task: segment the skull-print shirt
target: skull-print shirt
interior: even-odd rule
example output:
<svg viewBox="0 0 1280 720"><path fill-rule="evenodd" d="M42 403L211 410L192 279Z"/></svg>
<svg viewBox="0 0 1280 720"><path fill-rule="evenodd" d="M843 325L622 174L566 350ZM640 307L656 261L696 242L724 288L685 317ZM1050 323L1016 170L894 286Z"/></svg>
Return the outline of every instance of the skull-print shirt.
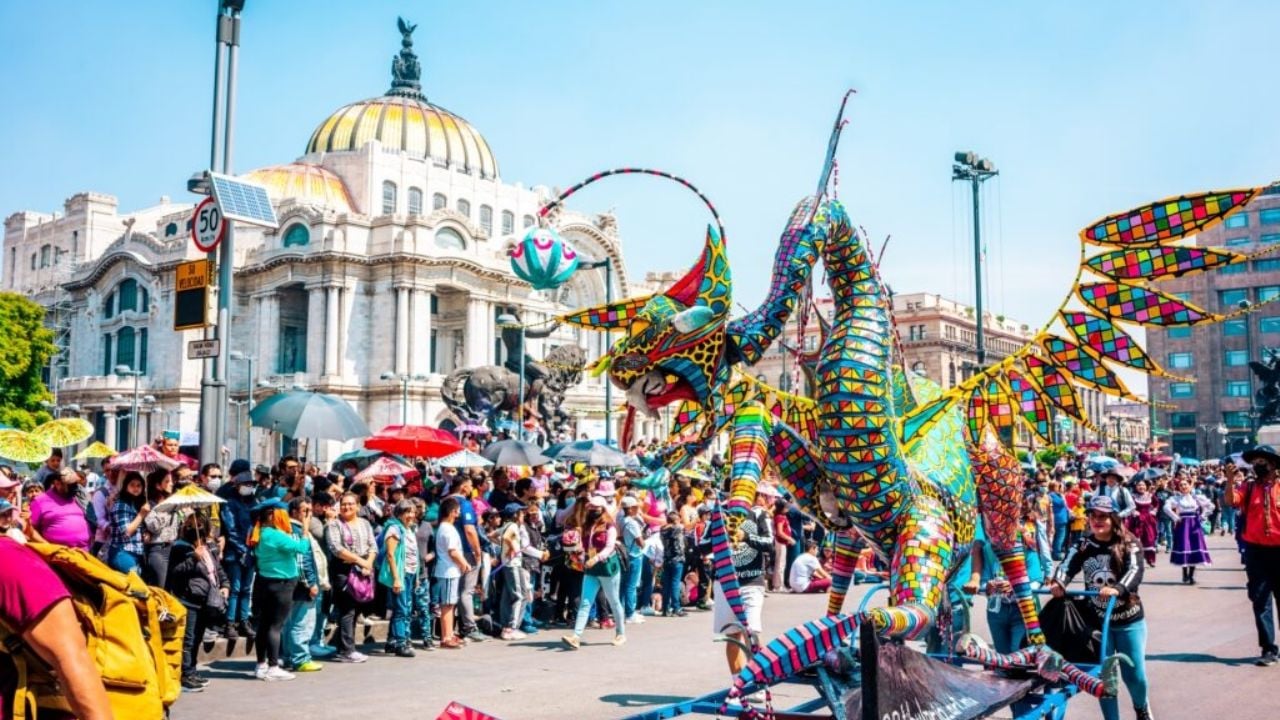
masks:
<svg viewBox="0 0 1280 720"><path fill-rule="evenodd" d="M1113 626L1127 625L1144 619L1143 607L1137 592L1143 576L1142 550L1137 542L1130 538L1120 552L1121 562L1118 568L1112 550L1121 539L1116 536L1105 542L1088 535L1070 549L1065 559L1059 566L1054 578L1065 587L1077 574L1082 575L1086 590L1097 591L1104 587L1115 587L1119 593L1110 619ZM1100 619L1104 616L1107 598L1092 597L1090 604Z"/></svg>

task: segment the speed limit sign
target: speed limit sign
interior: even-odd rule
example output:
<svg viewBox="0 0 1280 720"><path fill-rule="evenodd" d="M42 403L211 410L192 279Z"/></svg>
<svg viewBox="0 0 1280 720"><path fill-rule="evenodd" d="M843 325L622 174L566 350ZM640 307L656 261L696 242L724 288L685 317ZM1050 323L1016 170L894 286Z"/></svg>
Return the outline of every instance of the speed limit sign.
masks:
<svg viewBox="0 0 1280 720"><path fill-rule="evenodd" d="M214 199L210 196L201 201L196 207L191 220L191 235L194 243L199 250L206 253L214 251L222 240L226 231L226 221Z"/></svg>

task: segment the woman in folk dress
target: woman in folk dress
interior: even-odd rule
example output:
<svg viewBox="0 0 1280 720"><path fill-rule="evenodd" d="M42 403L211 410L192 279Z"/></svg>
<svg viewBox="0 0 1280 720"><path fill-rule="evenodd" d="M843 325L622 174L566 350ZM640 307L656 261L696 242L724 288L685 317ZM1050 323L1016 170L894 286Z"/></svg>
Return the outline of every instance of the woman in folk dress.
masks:
<svg viewBox="0 0 1280 720"><path fill-rule="evenodd" d="M1164 507L1165 514L1175 521L1173 532L1173 548L1169 562L1183 568L1183 583L1195 584L1194 572L1197 566L1210 564L1211 560L1206 544L1202 523L1202 518L1213 509L1213 503L1203 496L1194 494L1189 480L1183 479L1178 482L1178 492L1167 500Z"/></svg>
<svg viewBox="0 0 1280 720"><path fill-rule="evenodd" d="M1159 507L1146 482L1141 480L1136 483L1133 495L1135 506L1135 512L1127 519L1129 531L1141 545L1147 567L1154 567L1156 560L1158 520Z"/></svg>

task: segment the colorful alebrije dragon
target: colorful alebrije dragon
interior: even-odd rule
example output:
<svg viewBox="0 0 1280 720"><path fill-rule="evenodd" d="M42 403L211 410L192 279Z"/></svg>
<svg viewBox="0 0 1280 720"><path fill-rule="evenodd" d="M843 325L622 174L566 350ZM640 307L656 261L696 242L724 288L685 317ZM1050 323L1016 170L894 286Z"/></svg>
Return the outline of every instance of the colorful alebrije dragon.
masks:
<svg viewBox="0 0 1280 720"><path fill-rule="evenodd" d="M981 515L987 538L1010 579L1032 643L1042 644L1018 533L1022 473L1016 461L994 434L1022 420L1047 442L1050 405L1087 424L1073 382L1122 397L1130 394L1104 360L1149 373L1163 372L1114 321L1146 325L1189 325L1226 319L1147 287L1146 282L1247 261L1250 256L1174 243L1217 222L1261 191L1261 187L1175 198L1105 218L1080 233L1085 243L1103 252L1085 256L1068 298L1055 316L1071 338L1052 333L1052 321L1025 347L945 393L927 379L905 373L892 317L891 302L870 251L840 202L826 198L826 185L843 121L838 116L816 195L799 202L779 240L768 297L753 313L729 320L731 280L723 232L709 227L702 257L684 277L662 292L574 312L558 320L591 328L626 331L602 361L611 381L627 391L629 430L637 411L652 416L669 403L681 402L666 465L647 482L656 488L724 430L730 431L731 486L724 512L728 538L751 504L763 469L771 463L800 506L836 532L836 559L827 617L794 628L757 651L729 693L737 698L747 686L770 685L818 661L827 650L851 640L862 623L871 623L882 636L911 640L932 626L942 606L947 583L967 556ZM734 367L757 362L778 337L806 291L817 260L822 259L835 310L817 358L814 398L800 398L766 386ZM853 568L853 532L889 563L890 606L841 615ZM967 641L960 651L991 663L1025 660L1001 658ZM1093 693L1099 687L1068 666L1063 674ZM1082 283L1085 272L1104 276L1104 283ZM1086 307L1069 310L1073 296ZM716 577L733 572L719 564Z"/></svg>

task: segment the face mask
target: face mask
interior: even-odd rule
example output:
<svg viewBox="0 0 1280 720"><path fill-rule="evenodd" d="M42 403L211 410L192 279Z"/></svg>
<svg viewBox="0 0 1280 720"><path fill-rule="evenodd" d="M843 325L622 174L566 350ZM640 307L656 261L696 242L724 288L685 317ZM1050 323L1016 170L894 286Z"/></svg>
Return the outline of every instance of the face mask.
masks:
<svg viewBox="0 0 1280 720"><path fill-rule="evenodd" d="M210 492L215 492L223 485L223 480L220 476L215 478L210 478L207 487Z"/></svg>
<svg viewBox="0 0 1280 720"><path fill-rule="evenodd" d="M255 488L251 485L241 485L238 490L240 496L244 497L248 497L253 496L255 492Z"/></svg>

